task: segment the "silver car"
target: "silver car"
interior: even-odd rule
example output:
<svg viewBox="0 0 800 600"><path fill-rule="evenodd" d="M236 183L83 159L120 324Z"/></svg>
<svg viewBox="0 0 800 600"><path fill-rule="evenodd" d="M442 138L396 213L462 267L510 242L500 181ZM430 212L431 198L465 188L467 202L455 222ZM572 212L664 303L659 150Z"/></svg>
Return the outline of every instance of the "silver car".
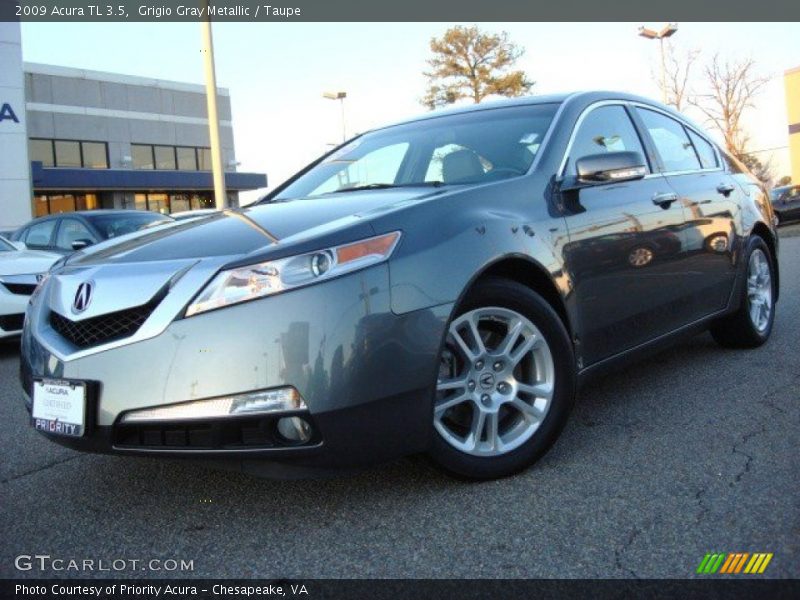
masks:
<svg viewBox="0 0 800 600"><path fill-rule="evenodd" d="M33 426L56 442L87 451L193 457L268 474L355 467L424 451L451 473L474 478L501 477L527 467L549 449L567 420L577 386L591 375L706 328L724 346L751 348L767 342L774 322L779 277L774 217L766 189L698 127L667 107L628 94L595 92L519 99L437 113L363 134L319 159L254 206L172 224L92 246L58 262L33 295L23 332L22 383Z"/></svg>

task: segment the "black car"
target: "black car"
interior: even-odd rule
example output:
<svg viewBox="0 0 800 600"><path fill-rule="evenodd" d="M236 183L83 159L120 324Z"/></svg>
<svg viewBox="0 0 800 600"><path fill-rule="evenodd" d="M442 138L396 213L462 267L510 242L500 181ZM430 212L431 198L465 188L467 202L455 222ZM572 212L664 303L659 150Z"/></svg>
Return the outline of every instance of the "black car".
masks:
<svg viewBox="0 0 800 600"><path fill-rule="evenodd" d="M30 249L43 250L65 254L73 252L102 241L117 237L159 224L174 221L169 217L158 213L135 210L90 210L55 214L34 219L16 231L10 238L14 241L23 241Z"/></svg>
<svg viewBox="0 0 800 600"><path fill-rule="evenodd" d="M770 192L770 196L775 213L780 223L784 223L789 221L800 220L800 185L789 185L775 188Z"/></svg>

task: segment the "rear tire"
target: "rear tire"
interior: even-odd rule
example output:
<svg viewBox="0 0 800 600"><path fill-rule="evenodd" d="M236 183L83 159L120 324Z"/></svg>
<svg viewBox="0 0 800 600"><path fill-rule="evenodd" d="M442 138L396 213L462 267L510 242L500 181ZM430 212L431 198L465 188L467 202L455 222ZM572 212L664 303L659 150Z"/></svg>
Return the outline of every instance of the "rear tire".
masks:
<svg viewBox="0 0 800 600"><path fill-rule="evenodd" d="M739 308L736 312L717 321L710 328L711 335L721 346L735 348L755 348L765 343L771 334L775 316L775 298L776 294L774 270L774 259L766 243L761 237L753 235L748 242L743 258L745 262L745 281L742 289Z"/></svg>
<svg viewBox="0 0 800 600"><path fill-rule="evenodd" d="M482 480L508 476L531 465L548 451L557 438L565 424L574 401L576 372L574 355L569 335L559 316L543 298L525 286L505 279L490 278L478 283L459 307L448 329L447 339L442 351L433 418L433 442L429 453L433 460L450 473L464 478Z"/></svg>

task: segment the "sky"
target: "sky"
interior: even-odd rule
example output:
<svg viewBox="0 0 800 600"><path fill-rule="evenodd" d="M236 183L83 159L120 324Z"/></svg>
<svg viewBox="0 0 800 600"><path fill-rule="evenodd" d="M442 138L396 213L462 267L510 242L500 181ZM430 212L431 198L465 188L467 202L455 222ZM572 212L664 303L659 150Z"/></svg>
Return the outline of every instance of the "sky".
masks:
<svg viewBox="0 0 800 600"><path fill-rule="evenodd" d="M348 135L425 112L419 101L425 90L424 72L431 38L442 34L453 23L214 23L217 83L230 89L238 170L267 173L269 186L273 188L342 138L340 103L322 98L323 91L346 91L345 122ZM661 23L478 23L479 27L490 32L508 31L511 40L526 50L516 67L524 69L535 84L531 93L540 94L590 89L613 89L661 98L654 74L658 73L658 43L636 36L639 24L659 29ZM26 23L22 24L23 60L203 84L200 27L197 23ZM771 78L744 121L754 150L769 150L758 157L770 157L777 177L788 173L788 140L783 71L800 65L800 23L682 23L672 39L679 48L702 50L702 59L708 59L715 53L726 59L754 58L759 74ZM243 192L240 200L246 205L264 192ZM688 111L689 116L702 123L702 115Z"/></svg>

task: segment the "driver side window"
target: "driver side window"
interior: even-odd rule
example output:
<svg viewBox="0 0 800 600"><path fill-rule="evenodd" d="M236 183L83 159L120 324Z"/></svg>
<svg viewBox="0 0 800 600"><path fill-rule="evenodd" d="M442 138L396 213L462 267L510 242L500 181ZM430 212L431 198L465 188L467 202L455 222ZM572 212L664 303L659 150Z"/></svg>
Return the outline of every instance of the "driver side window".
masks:
<svg viewBox="0 0 800 600"><path fill-rule="evenodd" d="M624 107L616 105L598 107L588 113L579 126L573 142L567 165L567 173L577 174L576 165L577 160L586 156L622 151L632 151L639 152L644 160L646 156L636 131Z"/></svg>
<svg viewBox="0 0 800 600"><path fill-rule="evenodd" d="M61 222L56 239L56 246L61 249L72 251L72 245L74 241L85 240L92 243L96 241L94 236L83 223L75 219L65 219Z"/></svg>

